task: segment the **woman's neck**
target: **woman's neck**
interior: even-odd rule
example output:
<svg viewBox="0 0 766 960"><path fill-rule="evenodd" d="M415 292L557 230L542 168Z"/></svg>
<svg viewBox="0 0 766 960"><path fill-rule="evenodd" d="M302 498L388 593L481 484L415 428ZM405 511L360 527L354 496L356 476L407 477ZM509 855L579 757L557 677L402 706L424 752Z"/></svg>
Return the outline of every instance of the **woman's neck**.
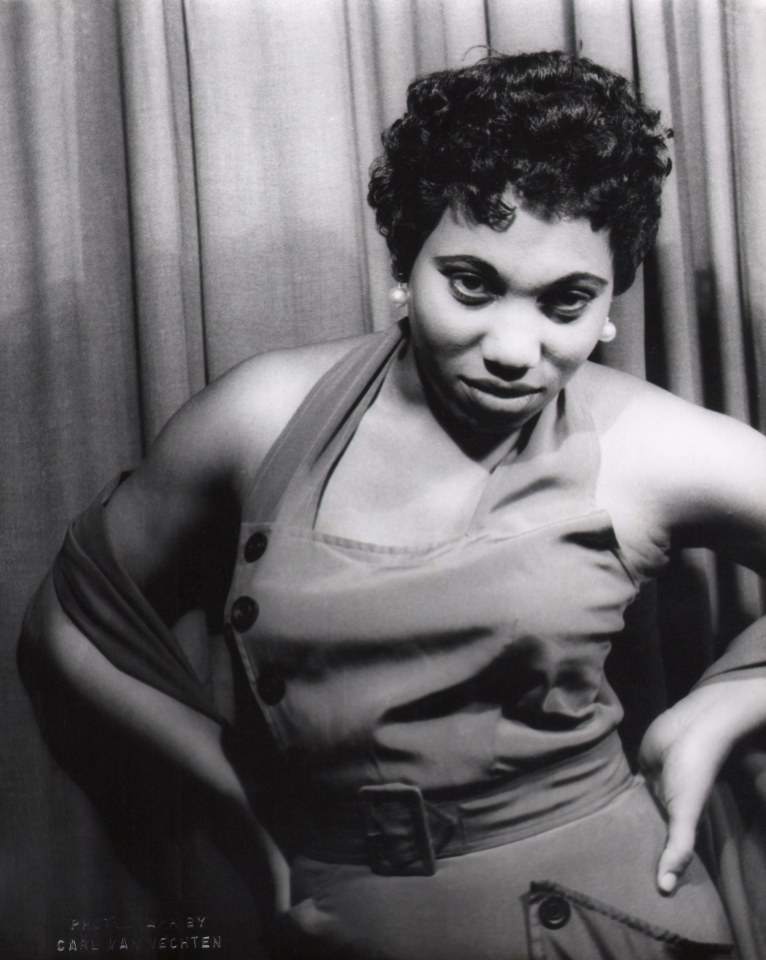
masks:
<svg viewBox="0 0 766 960"><path fill-rule="evenodd" d="M451 414L429 381L417 359L412 341L407 337L400 349L381 388L380 394L376 401L393 416L421 416L430 420L470 459L491 471L516 448L523 445L532 425L528 425L505 432L479 429L475 424L463 421Z"/></svg>

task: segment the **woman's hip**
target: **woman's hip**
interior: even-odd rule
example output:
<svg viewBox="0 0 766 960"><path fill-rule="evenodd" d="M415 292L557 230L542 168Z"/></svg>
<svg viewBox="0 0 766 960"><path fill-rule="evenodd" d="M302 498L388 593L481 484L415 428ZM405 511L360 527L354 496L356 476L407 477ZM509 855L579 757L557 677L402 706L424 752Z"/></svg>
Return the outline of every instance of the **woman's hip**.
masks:
<svg viewBox="0 0 766 960"><path fill-rule="evenodd" d="M610 802L582 818L509 843L436 861L434 875L384 876L364 864L328 863L300 855L293 864L293 907L281 920L274 957L385 960L541 960L545 958L645 960L664 957L711 958L734 956L726 947L731 935L720 900L701 862L695 858L673 896L661 896L655 885L656 866L665 838L665 824L642 780L637 779Z"/></svg>

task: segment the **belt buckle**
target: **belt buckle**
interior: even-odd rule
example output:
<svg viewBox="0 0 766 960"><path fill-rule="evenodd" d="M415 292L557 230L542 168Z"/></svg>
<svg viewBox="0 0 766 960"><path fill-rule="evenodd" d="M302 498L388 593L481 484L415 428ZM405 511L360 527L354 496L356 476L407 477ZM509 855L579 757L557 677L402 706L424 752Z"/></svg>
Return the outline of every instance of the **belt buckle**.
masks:
<svg viewBox="0 0 766 960"><path fill-rule="evenodd" d="M383 784L360 787L358 797L363 829L366 842L369 865L373 873L385 876L433 876L436 871L436 860L428 824L425 802L419 788L405 784Z"/></svg>

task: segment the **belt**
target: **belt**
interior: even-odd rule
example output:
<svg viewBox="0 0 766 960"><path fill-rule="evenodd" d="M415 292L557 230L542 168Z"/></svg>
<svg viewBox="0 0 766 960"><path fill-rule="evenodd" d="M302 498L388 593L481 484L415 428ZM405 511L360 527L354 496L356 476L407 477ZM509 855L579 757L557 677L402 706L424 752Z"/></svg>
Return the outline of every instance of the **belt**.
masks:
<svg viewBox="0 0 766 960"><path fill-rule="evenodd" d="M366 864L375 874L402 876L435 874L438 860L495 847L531 836L578 819L607 805L634 781L615 732L588 750L539 770L447 798L423 791L414 784L394 782L361 786L354 798L313 800L301 807L300 816L307 833L299 854L321 861L333 863Z"/></svg>

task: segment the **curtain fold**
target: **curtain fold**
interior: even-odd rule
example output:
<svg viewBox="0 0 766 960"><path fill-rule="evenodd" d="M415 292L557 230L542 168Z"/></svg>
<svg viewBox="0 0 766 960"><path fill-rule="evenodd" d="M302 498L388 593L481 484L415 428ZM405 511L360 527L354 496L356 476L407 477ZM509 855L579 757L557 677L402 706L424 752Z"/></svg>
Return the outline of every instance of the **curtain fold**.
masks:
<svg viewBox="0 0 766 960"><path fill-rule="evenodd" d="M160 4L153 0L136 0L116 7L117 31L128 201L128 216L139 382L139 397L144 437L152 439L174 411L205 383L206 367L203 348L197 203L188 87L182 72L186 65L184 34L179 25L177 5Z"/></svg>
<svg viewBox="0 0 766 960"><path fill-rule="evenodd" d="M317 0L303 2L299 18L274 2L226 3L224 10L216 0L193 0L184 4L188 41L200 227L202 234L202 273L208 370L213 377L254 351L356 333L370 328L364 273L357 267L364 244L359 192L352 95L348 83L348 52L341 6Z"/></svg>
<svg viewBox="0 0 766 960"><path fill-rule="evenodd" d="M737 216L737 248L739 252L739 277L743 307L742 321L750 360L746 368L750 414L755 424L763 430L766 425L766 259L766 236L763 225L766 217L766 169L763 162L766 148L766 71L760 68L766 41L766 7L756 0L732 0L724 4L724 27L728 54L727 61L731 117L729 129L733 141Z"/></svg>
<svg viewBox="0 0 766 960"><path fill-rule="evenodd" d="M392 321L388 256L365 202L368 166L379 151L381 129L401 113L408 81L419 73L472 62L490 49L507 52L561 48L595 59L631 77L674 130L674 173L668 183L658 244L636 284L612 306L619 339L600 349L600 359L762 428L766 422L766 68L766 6L757 0L23 0L0 0L0 281L0 406L4 431L0 495L4 540L0 556L5 828L0 948L21 960L56 954L68 910L137 911L155 909L169 889L174 903L215 903L223 912L229 883L239 912L255 910L231 856L206 847L212 884L171 820L155 810L169 835L133 860L103 828L98 789L85 793L47 753L16 675L15 649L22 609L60 542L66 524L117 470L134 464L171 414L206 383L254 352L382 328ZM663 611L686 656L703 658L764 606L763 587L748 573L696 552L684 556ZM136 772L114 757L110 773L130 797ZM252 960L259 958L256 921L243 932ZM184 804L171 783L172 803Z"/></svg>
<svg viewBox="0 0 766 960"><path fill-rule="evenodd" d="M701 248L697 255L698 262L709 261L710 267L697 267L696 278L701 304L700 327L709 336L703 340L703 359L706 371L706 403L745 420L750 414L746 378L740 376L747 364L742 322L742 305L739 287L737 252L737 219L733 156L735 131L731 119L727 94L727 62L722 8L716 5L702 5L695 33L694 40L699 63L705 63L705 70L695 70L700 100L697 106L701 121L697 126L702 143L689 144L697 149L698 165L694 172L701 189L702 210L699 203L689 206L696 221L708 222L698 235Z"/></svg>
<svg viewBox="0 0 766 960"><path fill-rule="evenodd" d="M574 20L572 3L567 0L515 0L512 4L502 0L486 0L488 40L493 49L508 53L516 53L534 50L546 50L559 49L574 53Z"/></svg>

